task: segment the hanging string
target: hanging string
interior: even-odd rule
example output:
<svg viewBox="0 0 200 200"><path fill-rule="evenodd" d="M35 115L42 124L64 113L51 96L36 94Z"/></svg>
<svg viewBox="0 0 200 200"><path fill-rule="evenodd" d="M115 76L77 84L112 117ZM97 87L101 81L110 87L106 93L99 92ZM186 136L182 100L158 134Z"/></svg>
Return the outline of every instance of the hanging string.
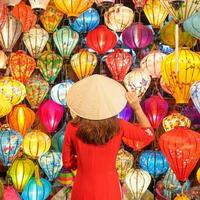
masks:
<svg viewBox="0 0 200 200"><path fill-rule="evenodd" d="M178 53L179 47L179 24L177 21L175 24L175 71L177 75L179 68L179 62L178 64L179 58L179 51Z"/></svg>

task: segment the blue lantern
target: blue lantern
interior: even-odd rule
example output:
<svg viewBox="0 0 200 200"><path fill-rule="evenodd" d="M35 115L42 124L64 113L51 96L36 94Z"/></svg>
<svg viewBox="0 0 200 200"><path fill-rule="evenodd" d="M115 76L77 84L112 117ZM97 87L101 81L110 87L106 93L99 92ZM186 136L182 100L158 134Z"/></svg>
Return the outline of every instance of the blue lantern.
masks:
<svg viewBox="0 0 200 200"><path fill-rule="evenodd" d="M66 80L65 82L61 83L58 84L54 86L51 90L51 96L52 100L59 104L64 105L62 106L67 106L66 97L66 95L69 89L73 84L74 82L71 80Z"/></svg>
<svg viewBox="0 0 200 200"><path fill-rule="evenodd" d="M42 155L38 160L40 166L45 173L49 179L51 181L52 181L57 178L58 175L63 165L62 158L62 153L51 150Z"/></svg>
<svg viewBox="0 0 200 200"><path fill-rule="evenodd" d="M37 178L32 177L26 185L22 193L22 199L25 200L46 200L47 198L50 194L52 190L52 186L51 186L50 182L43 178L40 178L41 185L38 185L36 179Z"/></svg>
<svg viewBox="0 0 200 200"><path fill-rule="evenodd" d="M128 121L132 118L133 114L133 110L132 109L129 105L128 103L123 110L118 114L118 118L123 119L127 121Z"/></svg>
<svg viewBox="0 0 200 200"><path fill-rule="evenodd" d="M4 166L10 166L12 161L14 157L17 153L20 147L23 140L23 138L20 133L12 129L7 126L3 126L0 131L0 159L2 162Z"/></svg>
<svg viewBox="0 0 200 200"><path fill-rule="evenodd" d="M198 82L193 83L190 89L190 92L191 98L195 106L199 113L200 113L200 81L196 81Z"/></svg>
<svg viewBox="0 0 200 200"><path fill-rule="evenodd" d="M70 21L70 25L72 29L80 33L87 33L87 32L92 30L96 28L99 25L100 21L100 17L98 11L93 8L89 8L89 9L82 13L74 22Z"/></svg>
<svg viewBox="0 0 200 200"><path fill-rule="evenodd" d="M142 153L139 158L139 166L144 170L149 172L155 178L164 173L168 170L169 166L167 161L165 157L161 151L154 150L156 151L151 150L147 150Z"/></svg>

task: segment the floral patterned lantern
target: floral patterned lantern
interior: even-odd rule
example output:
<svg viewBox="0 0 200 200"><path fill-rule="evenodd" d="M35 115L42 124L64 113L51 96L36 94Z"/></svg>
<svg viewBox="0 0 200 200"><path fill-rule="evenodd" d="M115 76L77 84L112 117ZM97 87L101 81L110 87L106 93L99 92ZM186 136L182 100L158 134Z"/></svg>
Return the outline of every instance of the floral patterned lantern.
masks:
<svg viewBox="0 0 200 200"><path fill-rule="evenodd" d="M7 185L8 186L4 186L4 191L2 200L21 200L20 196L16 190L15 190L13 186Z"/></svg>
<svg viewBox="0 0 200 200"><path fill-rule="evenodd" d="M127 121L128 121L132 118L133 114L133 110L129 104L127 104L125 108L118 114L118 118L123 119Z"/></svg>
<svg viewBox="0 0 200 200"><path fill-rule="evenodd" d="M46 10L46 8L50 0L29 0L29 1L31 5L32 9L41 9Z"/></svg>
<svg viewBox="0 0 200 200"><path fill-rule="evenodd" d="M8 9L6 4L2 2L0 2L0 31L2 29L6 21L8 13Z"/></svg>
<svg viewBox="0 0 200 200"><path fill-rule="evenodd" d="M1 98L0 105L0 118L5 116L9 113L10 113L12 109L12 105L6 96L2 94L0 94L0 100Z"/></svg>
<svg viewBox="0 0 200 200"><path fill-rule="evenodd" d="M196 81L198 82L193 83L190 89L190 92L192 100L195 106L199 113L200 113L200 81Z"/></svg>
<svg viewBox="0 0 200 200"><path fill-rule="evenodd" d="M136 10L141 10L144 6L146 4L147 0L133 0L133 2L135 6Z"/></svg>
<svg viewBox="0 0 200 200"><path fill-rule="evenodd" d="M112 6L115 2L115 0L95 0L95 2L97 5L97 7L105 7Z"/></svg>
<svg viewBox="0 0 200 200"><path fill-rule="evenodd" d="M6 69L7 59L8 59L5 53L3 52L5 51L0 50L0 69Z"/></svg>

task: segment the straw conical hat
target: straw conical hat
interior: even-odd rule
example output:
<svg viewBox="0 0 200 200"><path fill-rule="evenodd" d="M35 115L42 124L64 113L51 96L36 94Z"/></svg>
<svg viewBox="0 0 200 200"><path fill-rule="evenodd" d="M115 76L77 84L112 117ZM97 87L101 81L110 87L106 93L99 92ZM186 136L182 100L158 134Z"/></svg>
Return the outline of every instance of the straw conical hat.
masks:
<svg viewBox="0 0 200 200"><path fill-rule="evenodd" d="M126 105L127 101L125 97L126 90L121 84L114 80L110 78L106 77L102 75L92 75L77 82L71 86L67 94L67 104L74 114L83 118L93 120L100 120L109 118L117 115Z"/></svg>

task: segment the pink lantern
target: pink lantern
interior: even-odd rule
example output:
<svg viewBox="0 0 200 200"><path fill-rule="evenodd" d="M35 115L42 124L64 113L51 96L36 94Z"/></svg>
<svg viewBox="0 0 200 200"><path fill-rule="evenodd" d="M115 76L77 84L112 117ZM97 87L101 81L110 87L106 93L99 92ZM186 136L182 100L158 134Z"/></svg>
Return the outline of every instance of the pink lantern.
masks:
<svg viewBox="0 0 200 200"><path fill-rule="evenodd" d="M123 81L125 76L129 70L132 64L132 56L128 53L124 52L124 50L120 48L118 49L117 49L112 53L108 55L106 59L106 63L109 69L112 74L114 79L118 81Z"/></svg>
<svg viewBox="0 0 200 200"><path fill-rule="evenodd" d="M1 2L0 3L0 30L1 30L5 23L7 18L8 13L8 9L6 5L7 4L5 4Z"/></svg>
<svg viewBox="0 0 200 200"><path fill-rule="evenodd" d="M134 4L136 9L140 9L139 10L143 8L147 1L148 0L132 0Z"/></svg>
<svg viewBox="0 0 200 200"><path fill-rule="evenodd" d="M53 100L49 99L45 101L40 105L38 112L38 115L41 121L41 122L49 133L51 133L55 131L58 125L61 120L64 113L64 109L61 105L54 102Z"/></svg>
<svg viewBox="0 0 200 200"><path fill-rule="evenodd" d="M2 200L21 200L20 196L16 190L15 190L13 186L7 185L9 186L4 186L3 195L3 196Z"/></svg>

